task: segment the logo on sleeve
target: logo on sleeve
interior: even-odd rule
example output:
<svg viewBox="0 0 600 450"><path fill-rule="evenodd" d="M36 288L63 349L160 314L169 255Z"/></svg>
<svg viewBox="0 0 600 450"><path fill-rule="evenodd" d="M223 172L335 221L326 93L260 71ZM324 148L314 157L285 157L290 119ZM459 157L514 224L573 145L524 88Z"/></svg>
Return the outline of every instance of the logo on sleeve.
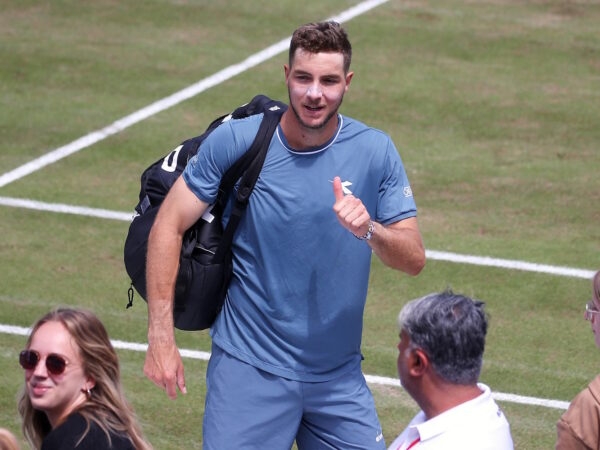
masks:
<svg viewBox="0 0 600 450"><path fill-rule="evenodd" d="M410 186L405 186L403 189L404 196L407 198L413 196L412 191Z"/></svg>

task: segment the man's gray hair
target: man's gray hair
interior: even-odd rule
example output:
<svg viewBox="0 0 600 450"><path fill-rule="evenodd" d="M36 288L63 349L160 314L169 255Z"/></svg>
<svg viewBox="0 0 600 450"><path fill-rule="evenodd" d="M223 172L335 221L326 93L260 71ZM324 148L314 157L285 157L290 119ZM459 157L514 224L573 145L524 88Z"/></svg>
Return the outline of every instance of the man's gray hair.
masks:
<svg viewBox="0 0 600 450"><path fill-rule="evenodd" d="M434 370L440 377L449 382L464 385L473 384L478 381L482 365L488 321L483 302L448 291L440 293L434 293L407 303L403 308L398 317L398 326L408 334L413 348L420 348L426 353Z"/></svg>

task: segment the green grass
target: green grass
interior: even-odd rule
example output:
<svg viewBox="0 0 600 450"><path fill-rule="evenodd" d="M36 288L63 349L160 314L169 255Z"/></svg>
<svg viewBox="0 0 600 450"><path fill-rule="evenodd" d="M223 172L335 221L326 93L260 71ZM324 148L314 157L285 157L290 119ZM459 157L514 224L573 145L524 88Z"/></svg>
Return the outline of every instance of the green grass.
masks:
<svg viewBox="0 0 600 450"><path fill-rule="evenodd" d="M542 0L534 2L441 0L434 2L393 0L345 24L353 43L355 76L341 111L390 133L405 162L419 208L419 223L428 249L594 270L600 267L600 151L600 34L600 4L593 1ZM355 4L357 0L255 2L159 1L36 2L0 0L0 175L125 116L241 60L286 37L301 23L328 18ZM416 279L388 269L374 258L363 341L364 373L395 377L396 316L405 301L445 287L485 300L491 317L482 378L494 391L568 401L597 374L600 359L588 324L582 320L583 305L590 295L589 280L431 260ZM146 334L146 307L140 298L126 311L128 280L121 260L128 223L0 206L0 323L27 327L50 308L60 304L85 306L99 313L113 339L144 343ZM200 133L215 115L226 112L259 92L284 100L283 67L287 54L283 54L69 157L0 188L0 196L127 211L135 206L142 169L186 138ZM142 375L143 354L119 349L126 391L156 449L201 448L205 361L186 360L189 395L173 402ZM552 449L560 410L501 402L512 428L517 449ZM23 381L16 359L25 337L1 334L0 424L20 434L14 399ZM418 408L400 388L372 385L387 443L401 431ZM209 351L211 342L206 332L179 333L180 347Z"/></svg>

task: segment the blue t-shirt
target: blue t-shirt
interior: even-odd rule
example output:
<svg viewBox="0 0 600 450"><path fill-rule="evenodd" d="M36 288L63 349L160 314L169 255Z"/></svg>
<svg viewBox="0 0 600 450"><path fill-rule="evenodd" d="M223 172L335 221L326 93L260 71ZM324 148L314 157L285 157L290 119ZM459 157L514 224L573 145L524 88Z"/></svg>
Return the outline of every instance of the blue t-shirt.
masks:
<svg viewBox="0 0 600 450"><path fill-rule="evenodd" d="M416 207L401 159L389 135L340 114L338 129L334 137L322 147L300 152L289 147L280 127L273 136L265 162L233 241L233 277L224 306L211 330L213 342L230 354L262 370L294 380L310 382L330 380L360 364L363 315L366 300L372 252L367 243L357 239L339 223L333 210L335 199L332 180L339 175L346 191L361 199L373 219L383 224L390 224L416 215ZM256 134L262 115L227 122L218 127L204 142L183 173L187 185L203 201L211 203L215 200L221 176L251 144Z"/></svg>

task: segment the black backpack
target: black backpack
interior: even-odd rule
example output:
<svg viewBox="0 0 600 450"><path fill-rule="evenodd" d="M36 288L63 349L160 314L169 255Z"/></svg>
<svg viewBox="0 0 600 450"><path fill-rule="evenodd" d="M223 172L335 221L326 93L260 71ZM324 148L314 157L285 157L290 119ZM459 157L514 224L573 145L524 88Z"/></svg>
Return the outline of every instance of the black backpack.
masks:
<svg viewBox="0 0 600 450"><path fill-rule="evenodd" d="M181 174L190 158L196 154L202 141L217 127L228 120L264 113L263 119L254 141L250 147L222 177L217 198L210 211L214 219L209 222L202 218L184 234L174 296L174 317L175 327L182 330L199 330L210 328L223 304L231 276L232 268L230 248L234 233L243 213L267 153L269 143L283 113L287 109L287 105L258 94L248 103L235 109L231 114L220 116L211 123L203 134L187 140L171 152L148 167L142 174L139 202L135 208L136 214L131 222L124 246L124 261L126 270L131 280L128 308L132 306L134 287L146 302L146 256L149 233L161 204L170 188ZM232 188L240 180L235 199L226 228L222 227L222 215Z"/></svg>

